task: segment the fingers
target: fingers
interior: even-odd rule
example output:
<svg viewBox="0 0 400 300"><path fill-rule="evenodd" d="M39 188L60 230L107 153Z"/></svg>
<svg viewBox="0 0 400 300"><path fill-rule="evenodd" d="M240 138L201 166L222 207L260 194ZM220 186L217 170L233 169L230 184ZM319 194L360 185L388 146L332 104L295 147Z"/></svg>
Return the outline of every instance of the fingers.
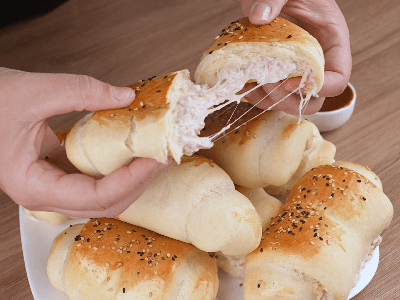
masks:
<svg viewBox="0 0 400 300"><path fill-rule="evenodd" d="M37 210L54 211L71 216L80 217L100 217L102 216L113 217L121 213L141 195L152 179L159 170L166 166L152 159L139 158L134 161L128 166L122 167L104 178L97 180L85 175L79 174L67 174L54 166L44 161L39 161L31 166L27 172L26 177L26 187L22 190L30 192L25 197L21 196L21 190L14 199L17 203L31 210ZM37 198L32 198L32 195Z"/></svg>
<svg viewBox="0 0 400 300"><path fill-rule="evenodd" d="M7 69L0 69L0 85L7 87L7 100L10 104L9 107L16 106L25 108L27 118L35 117L36 119L42 120L55 115L84 110L93 111L105 109L119 108L127 106L134 100L135 94L131 88L125 87L115 87L88 76L83 75L61 74L31 73Z"/></svg>
<svg viewBox="0 0 400 300"><path fill-rule="evenodd" d="M248 16L251 23L260 25L269 23L277 17L282 9L282 7L286 4L287 0L242 0L242 10L244 14Z"/></svg>

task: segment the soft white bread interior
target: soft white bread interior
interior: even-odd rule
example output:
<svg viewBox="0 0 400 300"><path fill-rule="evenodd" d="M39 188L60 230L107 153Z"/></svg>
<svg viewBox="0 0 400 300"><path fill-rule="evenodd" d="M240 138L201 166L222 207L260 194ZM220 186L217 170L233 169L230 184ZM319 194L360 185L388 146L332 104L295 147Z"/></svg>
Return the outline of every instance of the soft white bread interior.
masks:
<svg viewBox="0 0 400 300"><path fill-rule="evenodd" d="M270 225L263 233L263 238L258 248L246 257L243 288L245 299L309 299L346 300L354 284L357 272L366 254L384 229L388 227L393 217L393 206L381 189L374 184L372 180L349 168L342 166L349 164L339 162L334 165L326 165L315 168L306 173L294 187L286 200L281 212L273 219ZM374 179L376 175L363 167L355 167Z"/></svg>
<svg viewBox="0 0 400 300"><path fill-rule="evenodd" d="M151 231L113 219L102 218L89 220L86 224L74 225L61 232L54 240L47 263L47 271L51 284L56 288L66 293L71 300L93 300L97 299L108 300L137 299L197 299L212 300L216 299L218 284L217 268L214 261L205 253L191 245L165 237Z"/></svg>
<svg viewBox="0 0 400 300"><path fill-rule="evenodd" d="M336 152L336 148L334 144L324 139L321 135L317 127L311 121L310 123L313 129L313 140L311 148L305 151L302 159L300 164L298 168L287 183L281 186L274 186L272 185L265 188L265 190L268 194L275 195L283 195L292 189L295 183L308 171L312 168L322 165L329 164L333 163L335 154Z"/></svg>
<svg viewBox="0 0 400 300"><path fill-rule="evenodd" d="M252 189L236 186L236 190L241 193L249 199L255 208L261 220L263 230L265 230L269 224L272 218L278 214L282 206L282 202L276 198L267 194L262 188ZM215 260L219 269L223 270L233 277L238 278L243 278L243 268L246 256L247 255L225 255L220 252L215 253L210 254Z"/></svg>
<svg viewBox="0 0 400 300"><path fill-rule="evenodd" d="M219 251L231 255L240 255L249 253L258 246L261 236L261 221L254 207L249 200L235 189L232 181L226 173L211 160L199 156L183 157L180 165L174 162L159 171L143 194L125 211L116 218L154 231L169 237L192 244L205 252L215 252Z"/></svg>
<svg viewBox="0 0 400 300"><path fill-rule="evenodd" d="M322 49L317 40L306 31L283 18L279 17L268 24L262 25L251 24L247 18L240 19L226 26L206 50L194 76L196 84L207 84L212 87L219 81L218 74L229 71L232 76L239 75L232 70L243 70L254 73L246 81L255 80L259 83L276 82L287 77L304 76L306 91L315 94L321 89L324 78L324 58Z"/></svg>
<svg viewBox="0 0 400 300"><path fill-rule="evenodd" d="M235 184L249 188L262 188L272 185L280 186L286 184L298 168L303 158L305 151L312 146L313 132L310 122L303 120L298 124L298 118L279 111L263 111L250 104L241 102L238 106L231 105L221 113L217 111L206 118L206 125L199 136L210 136L227 124L229 120L238 120L230 130L219 139L214 142L214 146L209 149L201 149L198 153L213 160L219 166L229 174Z"/></svg>

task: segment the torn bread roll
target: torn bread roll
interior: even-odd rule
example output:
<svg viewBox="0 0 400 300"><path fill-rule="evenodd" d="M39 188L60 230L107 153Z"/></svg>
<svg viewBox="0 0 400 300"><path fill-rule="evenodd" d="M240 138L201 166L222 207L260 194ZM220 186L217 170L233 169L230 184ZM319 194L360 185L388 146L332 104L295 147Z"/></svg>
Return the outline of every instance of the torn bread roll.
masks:
<svg viewBox="0 0 400 300"><path fill-rule="evenodd" d="M145 299L194 299L215 300L218 288L218 281L217 268L214 261L205 253L190 245L163 236L145 229L113 219L100 218L90 220L85 224L78 224L68 228L59 234L53 242L47 265L47 274L52 285L57 289L66 293L71 300L84 300Z"/></svg>
<svg viewBox="0 0 400 300"><path fill-rule="evenodd" d="M311 121L310 123L313 129L313 139L312 146L304 152L303 157L300 164L298 168L295 172L291 177L288 182L281 186L276 186L272 185L265 188L266 192L271 195L283 195L288 193L302 176L308 171L312 168L322 165L329 164L333 164L334 158L336 152L336 148L334 144L324 139L321 135L317 127Z"/></svg>
<svg viewBox="0 0 400 300"><path fill-rule="evenodd" d="M302 76L301 86L306 90L306 101L320 90L323 82L324 60L322 50L316 39L299 27L281 18L277 18L271 25L254 26L245 18L232 23L221 34L202 59L195 73L196 85L191 81L188 70L179 71L142 81L130 86L136 91L136 97L132 104L125 108L101 111L90 114L82 119L73 127L66 140L66 148L69 159L82 172L97 178L108 174L127 163L134 157L149 157L165 163L169 154L179 163L182 155L190 155L198 150L212 147L212 137L197 137L204 124L204 120L207 115L233 102L239 103L243 95L238 93L249 80L255 80L260 84L276 82L294 76ZM220 133L227 129L222 127Z"/></svg>
<svg viewBox="0 0 400 300"><path fill-rule="evenodd" d="M175 239L192 244L205 252L215 252L220 251L229 255L239 255L246 254L254 250L260 242L262 229L260 218L250 200L235 190L233 182L225 172L210 160L199 156L183 157L180 164L173 162L158 172L146 190L130 207L117 217L120 220L146 228Z"/></svg>
<svg viewBox="0 0 400 300"><path fill-rule="evenodd" d="M393 216L393 206L380 187L378 178L372 171L359 165L346 162L337 162L332 165L326 165L315 168L306 173L294 187L286 200L281 212L273 219L270 225L264 232L260 246L246 257L243 288L245 299L303 299L346 300L354 284L358 270L368 252L383 230L389 226Z"/></svg>
<svg viewBox="0 0 400 300"><path fill-rule="evenodd" d="M323 84L324 78L324 58L322 48L316 39L305 30L283 18L279 17L268 24L262 25L251 24L247 17L240 19L226 26L215 39L213 43L205 50L201 61L197 68L194 76L196 84L214 86L224 80L247 82L256 81L261 85L275 82L290 77L303 76L301 85L308 95L316 96ZM221 75L224 73L229 74L229 80L227 75Z"/></svg>
<svg viewBox="0 0 400 300"><path fill-rule="evenodd" d="M109 174L125 164L135 157L147 157L155 159L166 164L168 155L172 155L178 163L182 154L189 154L201 147L208 147L212 145L208 138L201 139L196 136L204 125L204 119L207 113L208 102L202 98L201 93L196 90L187 70L183 70L157 77L153 77L146 80L142 80L130 86L136 93L135 99L128 107L101 111L89 114L80 120L66 137L66 147L68 158L80 171L93 177L99 177ZM198 101L191 99L196 96L204 101Z"/></svg>
<svg viewBox="0 0 400 300"><path fill-rule="evenodd" d="M304 152L312 146L313 133L311 123L302 119L300 123L298 118L279 111L264 111L248 103L241 103L237 106L232 104L221 113L215 112L206 118L206 125L199 136L209 136L213 134L232 120L238 120L230 130L214 142L214 146L209 149L201 149L198 153L203 156L210 158L229 174L235 184L249 188L262 188L272 185L278 186L286 184L298 168L304 156Z"/></svg>
<svg viewBox="0 0 400 300"><path fill-rule="evenodd" d="M249 199L255 208L261 220L263 230L265 230L274 216L276 216L281 209L282 205L282 202L276 198L267 194L262 188L252 189L236 186L236 190L241 193ZM224 255L221 251L216 253L210 253L210 256L214 258L217 264L218 268L226 272L231 276L237 278L243 278L243 268L246 256L247 255Z"/></svg>

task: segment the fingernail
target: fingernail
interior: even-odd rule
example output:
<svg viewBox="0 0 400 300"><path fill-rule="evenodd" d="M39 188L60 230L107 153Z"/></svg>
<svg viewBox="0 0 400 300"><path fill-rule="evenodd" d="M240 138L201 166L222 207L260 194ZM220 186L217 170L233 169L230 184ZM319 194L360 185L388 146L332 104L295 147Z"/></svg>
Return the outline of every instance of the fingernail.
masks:
<svg viewBox="0 0 400 300"><path fill-rule="evenodd" d="M134 92L131 88L121 87L112 87L112 93L115 99L119 101L125 101L133 97L134 96Z"/></svg>
<svg viewBox="0 0 400 300"><path fill-rule="evenodd" d="M270 17L271 10L270 6L265 3L261 3L256 1L255 0L250 8L250 14L254 20L255 19L262 21L268 21L269 15Z"/></svg>

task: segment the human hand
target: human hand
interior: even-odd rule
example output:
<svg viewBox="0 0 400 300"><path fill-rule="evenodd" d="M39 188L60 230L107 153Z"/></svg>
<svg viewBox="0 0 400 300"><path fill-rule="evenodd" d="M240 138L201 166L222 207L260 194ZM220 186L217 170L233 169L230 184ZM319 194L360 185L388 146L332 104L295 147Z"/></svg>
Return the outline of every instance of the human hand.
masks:
<svg viewBox="0 0 400 300"><path fill-rule="evenodd" d="M99 180L77 173L67 174L75 169L65 161L60 161L61 169L43 159L45 153L59 153L60 144L57 138L48 126L49 117L74 111L89 111L125 107L133 101L135 96L134 91L129 88L114 87L90 77L81 75L28 73L4 68L0 68L0 96L2 107L0 114L0 188L18 204L30 210L52 211L71 216L86 217L115 216L122 212L141 195L157 171L166 166L151 159L139 158Z"/></svg>
<svg viewBox="0 0 400 300"><path fill-rule="evenodd" d="M318 40L322 47L325 59L325 64L324 83L322 88L319 93L319 98L311 98L306 110L302 113L309 114L317 112L322 106L325 97L331 97L341 94L346 87L350 77L352 62L350 47L349 34L345 18L334 0L318 1L320 0L242 0L241 3L243 13L248 16L251 23L256 24L267 24L276 18L281 12L295 19L295 23L306 30ZM256 106L266 109L283 98L298 87L300 83L300 79L294 78L288 80L284 83L266 99ZM299 110L300 95L295 93L284 100L273 108L275 110L281 110L291 114L299 114ZM255 104L281 83L267 84L251 93L245 98ZM255 84L247 86L243 91L247 90L255 86Z"/></svg>

